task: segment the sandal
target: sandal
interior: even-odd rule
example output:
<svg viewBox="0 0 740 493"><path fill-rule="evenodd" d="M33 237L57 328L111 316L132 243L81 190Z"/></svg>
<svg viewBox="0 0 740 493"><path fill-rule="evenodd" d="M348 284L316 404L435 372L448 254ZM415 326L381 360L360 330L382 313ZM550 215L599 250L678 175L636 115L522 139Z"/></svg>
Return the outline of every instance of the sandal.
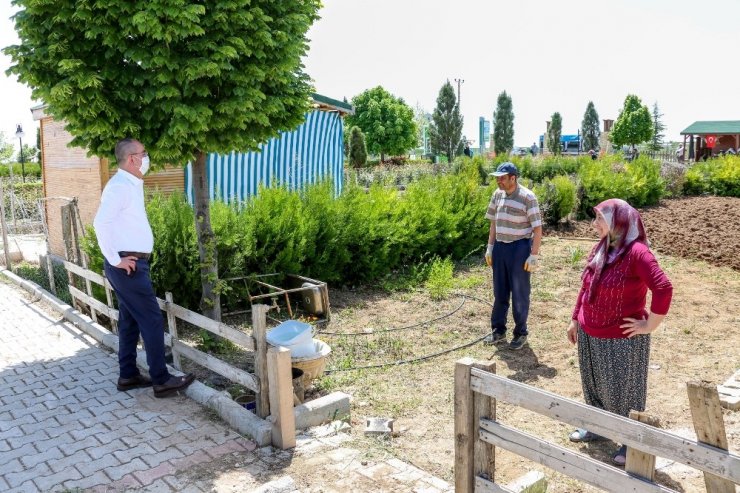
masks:
<svg viewBox="0 0 740 493"><path fill-rule="evenodd" d="M569 440L576 443L583 442L589 442L604 439L601 436L583 429L578 428L569 435Z"/></svg>
<svg viewBox="0 0 740 493"><path fill-rule="evenodd" d="M620 466L624 466L626 462L626 454L627 446L623 444L615 453L612 457L612 461L615 465Z"/></svg>

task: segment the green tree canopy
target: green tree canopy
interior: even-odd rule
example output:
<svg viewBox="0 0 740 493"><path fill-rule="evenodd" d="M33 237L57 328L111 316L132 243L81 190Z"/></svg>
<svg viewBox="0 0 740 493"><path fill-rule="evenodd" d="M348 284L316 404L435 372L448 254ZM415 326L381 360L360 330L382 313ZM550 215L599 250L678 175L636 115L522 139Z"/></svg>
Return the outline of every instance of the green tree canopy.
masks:
<svg viewBox="0 0 740 493"><path fill-rule="evenodd" d="M6 138L5 132L0 132L0 164L5 164L11 161L13 155L15 151L13 144L7 141Z"/></svg>
<svg viewBox="0 0 740 493"><path fill-rule="evenodd" d="M663 115L660 111L657 103L655 101L652 112L653 134L649 148L654 151L659 151L663 148L664 144L663 140L664 136L663 132L665 127L661 119Z"/></svg>
<svg viewBox="0 0 740 493"><path fill-rule="evenodd" d="M496 110L494 112L494 130L493 134L494 146L494 150L496 154L508 153L513 149L514 143L514 117L512 101L511 97L504 91L498 95Z"/></svg>
<svg viewBox="0 0 740 493"><path fill-rule="evenodd" d="M416 146L417 136L413 110L400 98L394 96L380 86L367 90L351 99L356 113L347 117L347 124L351 126L357 126L361 129L365 136L368 151L374 154L379 154L384 162L386 154L395 155L402 154Z"/></svg>
<svg viewBox="0 0 740 493"><path fill-rule="evenodd" d="M349 161L352 166L357 167L365 166L367 159L367 150L364 135L358 126L353 126L350 132L349 140L350 144L349 151Z"/></svg>
<svg viewBox="0 0 740 493"><path fill-rule="evenodd" d="M562 153L561 137L562 133L562 119L559 112L555 112L551 117L550 125L548 129L547 140L547 146L553 154L558 155Z"/></svg>
<svg viewBox="0 0 740 493"><path fill-rule="evenodd" d="M614 145L619 146L628 145L634 147L638 144L645 142L651 139L653 135L653 128L652 117L647 107L643 105L639 97L635 95L628 95L625 100L623 108L614 124L612 131L610 135L610 139Z"/></svg>
<svg viewBox="0 0 740 493"><path fill-rule="evenodd" d="M206 153L256 150L259 144L300 124L309 106L312 87L301 60L307 51L306 32L318 15L320 0L254 0L247 2L228 0L187 3L177 0L153 0L145 2L58 1L14 0L20 11L13 17L21 43L3 49L14 61L8 72L31 87L33 98L48 103L47 112L60 121L65 120L75 146L87 148L92 155L111 156L116 142L123 137L135 137L148 148L154 168L169 163L181 166L192 160L196 207L196 224L201 252L204 312L216 319L220 317L217 261L205 177Z"/></svg>
<svg viewBox="0 0 740 493"><path fill-rule="evenodd" d="M581 133L583 140L583 150L587 151L592 150L599 151L599 138L600 134L599 117L594 105L590 100L585 111L581 126Z"/></svg>
<svg viewBox="0 0 740 493"><path fill-rule="evenodd" d="M437 103L432 116L432 123L430 126L430 137L433 154L442 153L446 155L449 163L453 161L458 152L461 143L463 123L454 89L448 80L441 88L437 99Z"/></svg>

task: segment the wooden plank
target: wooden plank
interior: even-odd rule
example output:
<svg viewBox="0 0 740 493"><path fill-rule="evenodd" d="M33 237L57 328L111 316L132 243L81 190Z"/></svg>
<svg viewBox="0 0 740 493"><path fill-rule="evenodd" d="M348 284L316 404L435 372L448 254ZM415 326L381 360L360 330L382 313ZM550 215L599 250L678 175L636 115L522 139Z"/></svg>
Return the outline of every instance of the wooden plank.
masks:
<svg viewBox="0 0 740 493"><path fill-rule="evenodd" d="M119 314L118 310L111 308L94 298L88 295L84 292L71 285L67 285L70 293L74 299L81 301L91 307L113 320L118 320Z"/></svg>
<svg viewBox="0 0 740 493"><path fill-rule="evenodd" d="M728 445L720 400L716 386L706 382L688 382L687 387L691 412L695 431L699 442L713 446L724 450L728 450ZM707 493L735 493L735 487L732 482L705 471L704 478Z"/></svg>
<svg viewBox="0 0 740 493"><path fill-rule="evenodd" d="M272 445L284 450L296 447L295 424L295 416L293 410L293 393L290 349L283 347L273 347L268 350L267 358L268 362L268 368L269 396L272 419Z"/></svg>
<svg viewBox="0 0 740 493"><path fill-rule="evenodd" d="M182 355L196 363L209 369L227 378L258 393L261 385L254 375L231 366L224 362L212 356L179 341L173 341L170 337L170 342L173 349L177 351Z"/></svg>
<svg viewBox="0 0 740 493"><path fill-rule="evenodd" d="M512 490L503 486L487 480L480 477L475 477L475 493L517 493Z"/></svg>
<svg viewBox="0 0 740 493"><path fill-rule="evenodd" d="M471 382L473 390L569 424L582 428L651 454L673 460L706 472L740 483L740 457L723 450L692 440L680 437L660 429L651 427L627 418L559 396L553 393L495 375L473 368Z"/></svg>
<svg viewBox="0 0 740 493"><path fill-rule="evenodd" d="M172 312L171 306L174 304L172 294L170 291L165 293L167 318L169 331L171 338L171 340L178 341L177 328L177 321L176 317ZM174 367L179 370L182 370L180 354L177 350L176 345L172 347L173 363Z"/></svg>
<svg viewBox="0 0 740 493"><path fill-rule="evenodd" d="M494 474L495 468L495 448L490 444L481 440L474 439L474 447L473 456L475 477L480 477L493 481L495 480ZM480 418L496 420L496 401L490 397L480 393L474 392L473 401L473 421L474 425L480 422ZM495 362L487 362L475 361L472 367L491 373L495 374L496 368Z"/></svg>
<svg viewBox="0 0 740 493"><path fill-rule="evenodd" d="M528 434L490 420L481 420L480 438L494 445L505 449L571 477L608 491L623 493L662 493L675 492L675 490L631 476L627 472L584 455L548 442Z"/></svg>
<svg viewBox="0 0 740 493"><path fill-rule="evenodd" d="M625 471L632 474L646 479L649 481L655 481L655 468L656 458L654 455L646 453L628 446L626 458ZM630 419L636 420L651 426L658 426L658 419L646 413L632 410L629 415Z"/></svg>
<svg viewBox="0 0 740 493"><path fill-rule="evenodd" d="M225 324L211 319L173 303L170 305L170 309L175 316L180 319L216 334L226 339L253 352L255 348L254 338L249 335ZM168 310L167 302L157 297L160 308L164 311Z"/></svg>
<svg viewBox="0 0 740 493"><path fill-rule="evenodd" d="M112 296L112 290L106 278L104 287L106 295L106 301L108 306L112 308L114 307ZM117 319L111 318L111 322L112 328L114 333L118 333Z"/></svg>
<svg viewBox="0 0 740 493"><path fill-rule="evenodd" d="M270 414L270 407L268 390L270 385L267 363L266 319L266 315L268 310L268 306L260 304L252 305L252 319L253 335L255 342L255 373L264 391L257 395L256 406L257 415L264 419Z"/></svg>
<svg viewBox="0 0 740 493"><path fill-rule="evenodd" d="M460 493L474 493L474 444L476 437L473 408L474 404L473 394L470 384L471 370L475 360L467 357L459 360L455 363L454 386L454 458L455 492Z"/></svg>
<svg viewBox="0 0 740 493"><path fill-rule="evenodd" d="M84 268L73 263L65 260L64 263L65 269L79 276L89 280L103 286L110 285L107 281L103 276L92 271Z"/></svg>

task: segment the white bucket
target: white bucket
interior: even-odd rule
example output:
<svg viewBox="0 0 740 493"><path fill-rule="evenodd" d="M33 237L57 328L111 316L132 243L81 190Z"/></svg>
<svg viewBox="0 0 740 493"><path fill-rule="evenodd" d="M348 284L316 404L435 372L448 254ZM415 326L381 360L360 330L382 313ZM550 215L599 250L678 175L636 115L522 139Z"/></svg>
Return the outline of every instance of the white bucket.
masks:
<svg viewBox="0 0 740 493"><path fill-rule="evenodd" d="M296 346L307 346L309 351L313 351L311 325L297 320L287 320L267 333L267 342L275 346L284 346L294 351Z"/></svg>

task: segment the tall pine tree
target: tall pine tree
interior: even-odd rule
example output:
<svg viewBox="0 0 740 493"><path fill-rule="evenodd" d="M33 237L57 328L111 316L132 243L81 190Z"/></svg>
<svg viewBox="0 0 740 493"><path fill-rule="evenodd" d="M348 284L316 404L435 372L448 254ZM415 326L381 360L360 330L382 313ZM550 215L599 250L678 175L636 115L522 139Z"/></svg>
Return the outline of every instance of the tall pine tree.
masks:
<svg viewBox="0 0 740 493"><path fill-rule="evenodd" d="M589 101L582 121L581 132L583 140L583 150L588 151L590 150L599 151L599 138L600 134L599 121L599 116L595 109L593 102Z"/></svg>
<svg viewBox="0 0 740 493"><path fill-rule="evenodd" d="M364 167L367 161L367 150L365 141L365 137L360 128L354 125L351 129L348 141L349 141L349 161L352 167Z"/></svg>
<svg viewBox="0 0 740 493"><path fill-rule="evenodd" d="M514 143L514 115L511 97L504 91L498 95L496 111L494 113L494 150L496 154L508 153L513 149Z"/></svg>
<svg viewBox="0 0 740 493"><path fill-rule="evenodd" d="M562 119L559 112L555 112L552 116L550 126L548 130L547 140L548 144L547 145L551 152L556 155L560 155L562 152L561 138L562 132Z"/></svg>
<svg viewBox="0 0 740 493"><path fill-rule="evenodd" d="M436 154L441 153L446 155L449 163L451 163L457 153L462 137L463 119L460 113L458 104L453 87L448 80L441 88L437 100L437 104L433 112L432 119L429 130L432 152Z"/></svg>
<svg viewBox="0 0 740 493"><path fill-rule="evenodd" d="M663 115L659 110L657 102L655 102L653 108L652 112L653 124L653 136L649 148L654 151L659 151L663 148L664 144L663 140L664 134L662 133L666 126L662 123L661 119Z"/></svg>

